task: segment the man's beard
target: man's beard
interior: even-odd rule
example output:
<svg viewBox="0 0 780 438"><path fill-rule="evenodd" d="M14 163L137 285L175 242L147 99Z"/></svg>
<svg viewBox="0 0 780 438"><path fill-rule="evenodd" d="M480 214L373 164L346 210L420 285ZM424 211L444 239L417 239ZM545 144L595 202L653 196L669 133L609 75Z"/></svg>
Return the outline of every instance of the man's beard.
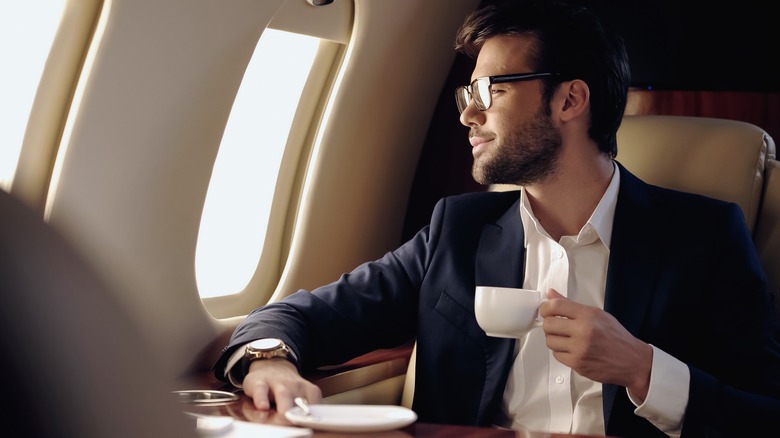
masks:
<svg viewBox="0 0 780 438"><path fill-rule="evenodd" d="M479 156L475 157L472 170L473 177L479 184L504 184L529 185L541 182L554 173L561 147L561 140L560 133L552 123L549 114L540 109L525 125L514 130L503 142L492 145L492 149L487 150Z"/></svg>

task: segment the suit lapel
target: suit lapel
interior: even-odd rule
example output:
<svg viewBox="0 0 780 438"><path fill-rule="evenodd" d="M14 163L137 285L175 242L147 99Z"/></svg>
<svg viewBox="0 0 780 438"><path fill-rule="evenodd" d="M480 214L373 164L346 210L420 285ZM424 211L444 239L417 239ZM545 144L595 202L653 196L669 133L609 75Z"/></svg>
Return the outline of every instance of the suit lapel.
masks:
<svg viewBox="0 0 780 438"><path fill-rule="evenodd" d="M482 231L477 251L475 271L476 285L508 287L522 287L524 259L524 233L519 212L519 199L494 223L486 224Z"/></svg>
<svg viewBox="0 0 780 438"><path fill-rule="evenodd" d="M611 314L634 336L638 336L643 322L654 287L652 276L659 269L661 245L657 243L663 239L661 221L668 219L660 217L647 185L634 176L618 163L621 174L621 183L615 212L605 293L605 302L604 309ZM605 425L609 425L610 415L618 390L624 390L615 385L605 384L603 388L603 402L605 418Z"/></svg>
<svg viewBox="0 0 780 438"><path fill-rule="evenodd" d="M475 261L475 275L476 285L508 287L522 287L523 281L524 253L524 234L519 213L519 199L494 223L485 224L481 234ZM511 363L515 340L485 336L486 380L480 403L478 418L484 418L491 413L494 408L493 403L496 399L495 395L503 393Z"/></svg>

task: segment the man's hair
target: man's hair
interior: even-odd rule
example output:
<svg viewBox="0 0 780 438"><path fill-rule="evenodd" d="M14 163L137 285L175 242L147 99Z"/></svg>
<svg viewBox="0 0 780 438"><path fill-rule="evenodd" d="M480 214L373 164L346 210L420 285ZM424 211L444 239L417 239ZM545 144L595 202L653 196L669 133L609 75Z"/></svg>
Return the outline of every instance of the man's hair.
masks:
<svg viewBox="0 0 780 438"><path fill-rule="evenodd" d="M606 29L595 15L583 6L556 0L493 0L468 16L458 32L455 43L455 49L474 59L487 39L497 36L531 36L534 42L527 62L533 71L560 73L559 79L543 79L543 99L548 104L557 85L560 80L582 79L590 88L591 117L588 135L597 143L600 150L614 157L617 153L616 133L624 113L630 77L628 58L622 38Z"/></svg>

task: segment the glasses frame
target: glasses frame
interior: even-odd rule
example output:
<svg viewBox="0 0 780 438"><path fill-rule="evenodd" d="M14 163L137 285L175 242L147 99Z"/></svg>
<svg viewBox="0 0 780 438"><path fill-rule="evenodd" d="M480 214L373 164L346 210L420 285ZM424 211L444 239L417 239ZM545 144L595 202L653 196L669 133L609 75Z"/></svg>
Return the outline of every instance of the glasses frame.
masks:
<svg viewBox="0 0 780 438"><path fill-rule="evenodd" d="M477 109L481 111L487 110L492 104L492 84L515 82L532 80L559 76L559 73L543 72L532 72L530 73L520 73L499 75L479 77L475 79L468 85L460 86L455 89L456 105L461 115L472 101ZM482 96L479 92L476 99L475 97L474 88L481 82L487 82L487 96Z"/></svg>

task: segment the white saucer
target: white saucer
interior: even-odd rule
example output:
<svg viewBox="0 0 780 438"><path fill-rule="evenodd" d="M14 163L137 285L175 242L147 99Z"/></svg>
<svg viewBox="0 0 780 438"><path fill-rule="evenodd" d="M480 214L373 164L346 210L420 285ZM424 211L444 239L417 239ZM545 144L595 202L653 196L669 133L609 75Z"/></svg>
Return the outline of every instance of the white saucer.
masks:
<svg viewBox="0 0 780 438"><path fill-rule="evenodd" d="M285 413L285 417L291 422L296 425L324 431L359 432L371 432L392 430L403 427L416 421L417 417L416 413L405 407L390 405L359 405L318 404L310 406L311 415L305 415L300 407L293 407Z"/></svg>

